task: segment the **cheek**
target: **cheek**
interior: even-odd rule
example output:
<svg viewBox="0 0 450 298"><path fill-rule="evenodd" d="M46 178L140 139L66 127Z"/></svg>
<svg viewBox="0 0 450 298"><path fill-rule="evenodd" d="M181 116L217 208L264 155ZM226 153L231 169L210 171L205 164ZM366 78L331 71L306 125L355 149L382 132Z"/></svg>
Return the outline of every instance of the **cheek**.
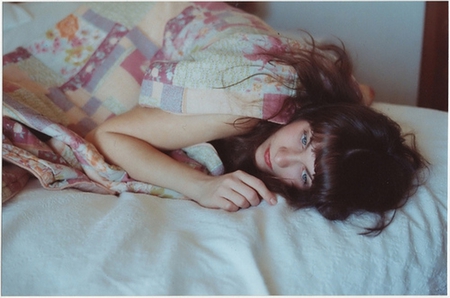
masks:
<svg viewBox="0 0 450 298"><path fill-rule="evenodd" d="M293 185L297 187L302 184L301 181L301 169L298 167L291 167L287 169L286 169L281 173L280 177L283 181L284 182L289 185Z"/></svg>

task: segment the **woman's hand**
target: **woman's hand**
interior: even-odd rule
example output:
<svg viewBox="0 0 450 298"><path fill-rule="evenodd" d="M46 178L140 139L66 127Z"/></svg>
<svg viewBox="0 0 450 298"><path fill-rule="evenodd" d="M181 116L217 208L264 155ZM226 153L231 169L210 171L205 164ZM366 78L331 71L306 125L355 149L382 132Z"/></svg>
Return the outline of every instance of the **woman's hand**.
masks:
<svg viewBox="0 0 450 298"><path fill-rule="evenodd" d="M201 205L208 208L222 209L228 211L236 211L242 208L248 208L251 206L258 206L262 199L265 200L271 205L277 204L276 195L269 191L263 182L255 177L248 174L242 171L237 171L235 172L219 176L208 176L201 182L200 182L197 195L192 199Z"/></svg>

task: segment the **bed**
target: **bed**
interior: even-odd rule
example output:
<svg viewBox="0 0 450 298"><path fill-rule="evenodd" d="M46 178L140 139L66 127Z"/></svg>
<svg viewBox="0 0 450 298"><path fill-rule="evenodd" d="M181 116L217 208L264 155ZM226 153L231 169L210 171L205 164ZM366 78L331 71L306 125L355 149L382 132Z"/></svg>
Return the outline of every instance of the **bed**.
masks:
<svg viewBox="0 0 450 298"><path fill-rule="evenodd" d="M50 96L55 104L60 97L47 95L51 86L68 84L62 77L79 78L83 64L57 76L50 65L58 59L58 53L38 53L36 46L43 36L55 42L52 29L64 19L68 22L89 14L92 25L113 20L107 34L98 38L122 44L126 58L141 46L150 51L158 51L157 42L152 46L140 41L141 30L132 30L149 24L148 14L163 20L165 11L157 10L159 3L42 3L29 2L20 4L4 3L3 51L4 55L2 206L2 295L326 295L447 295L447 113L435 110L377 102L372 106L397 121L405 132L414 132L419 148L430 164L426 181L404 207L398 211L392 224L377 237L368 237L359 235L374 219L368 214L354 216L343 222L326 221L317 211L310 209L293 211L280 196L278 205L272 207L263 202L257 207L232 213L204 208L192 201L180 199L170 191L132 181L119 169L106 165L92 147L80 137L119 108L129 109L136 101L118 103L101 112L92 113L91 106L103 107L98 90L105 84L119 96L125 92L139 98L140 84L131 82L144 78L138 70L128 69L128 76L124 75L125 64L113 65L125 84L103 78L95 87L83 85L83 94L77 89L64 89L66 96L85 98L84 109L54 105L45 99ZM195 163L196 148L177 158L194 166L214 169L216 160L207 165ZM178 15L189 7L189 3L176 3L169 7L171 15ZM80 109L91 118L91 122L82 121ZM155 24L146 34L153 37L157 29ZM19 143L15 135L32 141ZM259 20L251 18L253 26L260 26ZM95 92L97 102L88 101ZM136 56L145 65L146 57ZM49 128L55 121L62 125ZM120 35L124 30L133 36ZM76 33L68 30L65 37ZM88 81L95 81L95 72ZM116 53L113 46L109 55ZM110 92L103 97L112 98Z"/></svg>

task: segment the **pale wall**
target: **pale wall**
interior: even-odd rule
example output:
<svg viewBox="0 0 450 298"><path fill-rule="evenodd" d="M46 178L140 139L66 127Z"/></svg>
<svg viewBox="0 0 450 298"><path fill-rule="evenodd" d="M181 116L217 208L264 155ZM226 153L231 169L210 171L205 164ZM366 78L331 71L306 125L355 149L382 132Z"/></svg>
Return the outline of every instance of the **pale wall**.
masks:
<svg viewBox="0 0 450 298"><path fill-rule="evenodd" d="M330 37L335 36L343 41L353 58L355 66L355 74L360 81L370 84L376 90L376 101L413 105L417 105L417 98L425 7L425 2L264 2L258 4L256 14L261 17L276 29L294 29L299 28L307 30L313 35L319 37Z"/></svg>

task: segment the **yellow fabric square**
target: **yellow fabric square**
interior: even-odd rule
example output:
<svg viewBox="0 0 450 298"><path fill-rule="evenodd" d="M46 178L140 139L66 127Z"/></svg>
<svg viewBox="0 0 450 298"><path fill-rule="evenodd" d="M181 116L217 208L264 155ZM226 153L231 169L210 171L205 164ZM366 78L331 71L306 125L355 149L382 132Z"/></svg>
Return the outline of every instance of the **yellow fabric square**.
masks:
<svg viewBox="0 0 450 298"><path fill-rule="evenodd" d="M65 92L65 94L69 99L69 100L77 106L81 108L82 107L89 101L92 96L89 92L82 88L81 88L74 91L69 90Z"/></svg>
<svg viewBox="0 0 450 298"><path fill-rule="evenodd" d="M104 80L96 91L94 95L96 97L103 102L104 106L111 110L114 114L120 114L133 108L138 102L140 90L140 86L132 76L127 71L122 68L118 67Z"/></svg>
<svg viewBox="0 0 450 298"><path fill-rule="evenodd" d="M97 110L91 117L97 124L100 124L106 121L111 115L111 111L108 109L102 106L100 106Z"/></svg>

